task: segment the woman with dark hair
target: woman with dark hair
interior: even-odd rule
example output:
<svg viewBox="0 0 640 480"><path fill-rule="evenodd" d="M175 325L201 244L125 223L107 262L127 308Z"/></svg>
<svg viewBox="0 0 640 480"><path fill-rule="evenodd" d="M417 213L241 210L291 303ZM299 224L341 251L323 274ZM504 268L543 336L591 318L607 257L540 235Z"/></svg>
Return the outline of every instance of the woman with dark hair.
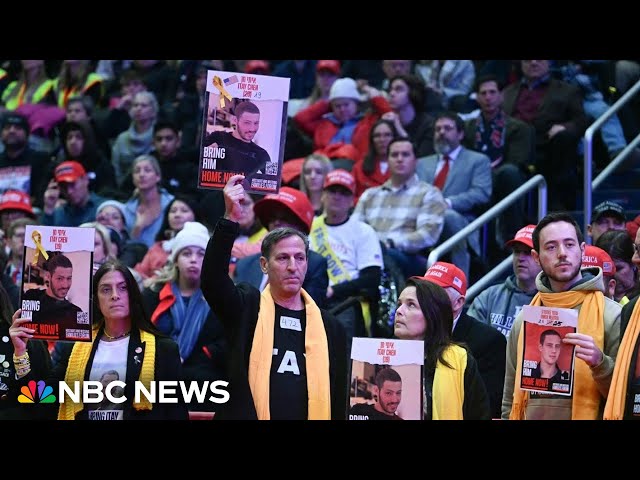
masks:
<svg viewBox="0 0 640 480"><path fill-rule="evenodd" d="M25 405L17 401L19 390L15 377L18 367L22 366L21 356L18 355L17 364L13 359L15 351L20 354L21 350L15 349L13 343L9 341L13 310L9 295L0 283L0 338L4 339L0 343L0 356L5 359L0 364L0 420L33 419L31 405ZM50 374L51 362L46 344L41 341L32 340L25 349L30 360L31 369L34 373L34 378L45 378Z"/></svg>
<svg viewBox="0 0 640 480"><path fill-rule="evenodd" d="M485 386L479 373L476 360L464 347L452 341L453 314L449 297L443 288L420 277L410 277L399 298L395 318L394 334L397 338L409 340L423 340L425 353L423 403L425 420L471 420L490 419L489 399Z"/></svg>
<svg viewBox="0 0 640 480"><path fill-rule="evenodd" d="M356 182L356 202L365 190L369 188L381 185L390 178L390 173L387 158L389 144L399 135L393 121L382 119L376 122L370 130L369 141L369 148L362 161L356 162L352 169L352 173Z"/></svg>
<svg viewBox="0 0 640 480"><path fill-rule="evenodd" d="M56 407L58 420L88 419L96 420L147 419L188 419L186 406L178 394L178 403L152 403L142 394L136 402L135 395L135 382L141 382L147 391L151 391L151 382L168 380L177 381L182 380L182 368L177 345L173 340L163 335L150 321L142 305L142 297L135 280L127 267L117 260L109 260L100 266L93 279L93 342L78 342L66 344L59 362L53 370L46 384L53 387L57 399L64 402L50 404ZM61 398L57 386L59 381L65 381L71 388L76 381L100 381L104 374L113 370L117 371L119 379L125 383L124 392L125 400L110 411L98 410L98 405L93 403L85 405L81 402L72 402L68 396ZM30 365L31 361L27 346L34 330L28 328L28 320L19 318L21 310L16 310L10 332L20 384L40 378Z"/></svg>
<svg viewBox="0 0 640 480"><path fill-rule="evenodd" d="M170 255L172 242L178 232L181 231L185 223L195 221L202 222L202 217L199 204L196 199L185 194L179 194L173 198L164 211L162 224L155 238L155 242L149 249L140 263L133 268L145 279L151 278L155 276L159 270L165 266Z"/></svg>
<svg viewBox="0 0 640 480"><path fill-rule="evenodd" d="M626 230L609 230L601 235L596 242L595 246L600 248L609 254L615 265L616 269L614 277L616 281L616 286L614 296L614 300L624 306L629 302L629 300L638 294L638 269L632 261L634 253L634 245L632 239Z"/></svg>

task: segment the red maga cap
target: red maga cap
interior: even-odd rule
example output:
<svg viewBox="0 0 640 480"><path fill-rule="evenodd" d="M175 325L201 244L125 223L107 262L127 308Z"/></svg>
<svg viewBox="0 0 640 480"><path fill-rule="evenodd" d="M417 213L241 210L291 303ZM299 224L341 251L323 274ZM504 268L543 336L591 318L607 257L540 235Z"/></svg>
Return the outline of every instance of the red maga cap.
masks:
<svg viewBox="0 0 640 480"><path fill-rule="evenodd" d="M316 65L316 72L324 71L328 71L336 75L340 75L341 66L339 60L319 60Z"/></svg>
<svg viewBox="0 0 640 480"><path fill-rule="evenodd" d="M74 182L80 178L84 177L87 174L84 168L78 161L65 161L60 164L55 168L55 172L54 174L56 182Z"/></svg>
<svg viewBox="0 0 640 480"><path fill-rule="evenodd" d="M533 248L532 234L536 226L536 225L531 224L524 227L518 231L513 239L506 242L504 245L512 247L514 243L518 242L524 244L530 248Z"/></svg>
<svg viewBox="0 0 640 480"><path fill-rule="evenodd" d="M585 268L598 266L603 270L603 274L609 276L615 275L616 271L615 265L612 259L608 253L600 248L592 245L586 245L584 253L582 257L582 268Z"/></svg>
<svg viewBox="0 0 640 480"><path fill-rule="evenodd" d="M453 264L445 262L439 261L431 266L426 272L423 278L442 287L452 287L462 295L465 296L467 289L467 281L466 276L462 270Z"/></svg>
<svg viewBox="0 0 640 480"><path fill-rule="evenodd" d="M349 190L353 194L355 194L356 186L354 177L346 170L340 169L329 171L325 177L323 188L327 188L336 185L341 186Z"/></svg>
<svg viewBox="0 0 640 480"><path fill-rule="evenodd" d="M26 192L18 190L5 190L0 197L0 211L11 210L18 210L26 213L35 219L35 215L31 205L30 197Z"/></svg>
<svg viewBox="0 0 640 480"><path fill-rule="evenodd" d="M266 227L271 219L275 206L285 206L306 228L305 234L309 234L314 215L314 209L308 197L302 192L296 189L289 187L281 187L278 194L270 194L254 204L254 210L255 214L264 226Z"/></svg>

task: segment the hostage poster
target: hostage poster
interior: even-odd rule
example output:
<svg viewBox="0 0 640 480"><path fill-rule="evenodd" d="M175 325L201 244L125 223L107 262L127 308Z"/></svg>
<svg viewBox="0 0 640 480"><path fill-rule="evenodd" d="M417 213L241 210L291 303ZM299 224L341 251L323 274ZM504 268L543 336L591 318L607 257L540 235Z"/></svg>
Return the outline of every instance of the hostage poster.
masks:
<svg viewBox="0 0 640 480"><path fill-rule="evenodd" d="M574 365L574 345L566 344L562 341L567 333L576 333L577 327L578 311L570 309L541 306L523 306L523 333L524 341L521 383L520 388L524 390L570 396L572 392Z"/></svg>
<svg viewBox="0 0 640 480"><path fill-rule="evenodd" d="M280 187L286 131L289 79L243 73L208 70L199 164L198 187L206 189L222 189L232 175L241 174L245 176L244 187L247 192L260 194L277 193Z"/></svg>
<svg viewBox="0 0 640 480"><path fill-rule="evenodd" d="M355 337L353 341L351 353L350 391L347 415L348 420L421 420L423 416L423 382L424 342L415 340L382 339L376 338L361 338Z"/></svg>
<svg viewBox="0 0 640 480"><path fill-rule="evenodd" d="M21 318L31 318L30 328L36 329L33 338L54 341L91 341L92 311L92 297L91 292L93 269L93 257L95 228L85 228L26 225L25 238L23 272L21 291Z"/></svg>

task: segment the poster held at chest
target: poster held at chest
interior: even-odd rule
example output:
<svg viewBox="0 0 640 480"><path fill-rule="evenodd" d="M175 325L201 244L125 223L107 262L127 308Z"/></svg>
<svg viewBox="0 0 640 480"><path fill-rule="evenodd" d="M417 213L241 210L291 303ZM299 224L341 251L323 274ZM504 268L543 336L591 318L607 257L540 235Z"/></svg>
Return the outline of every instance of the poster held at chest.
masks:
<svg viewBox="0 0 640 480"><path fill-rule="evenodd" d="M350 373L350 393L347 408L347 420L421 420L423 416L423 379L424 341L355 337L352 342Z"/></svg>
<svg viewBox="0 0 640 480"><path fill-rule="evenodd" d="M571 344L566 344L562 341L567 333L573 333L577 331L578 312L572 309L541 306L523 306L523 358L521 382L520 388L533 392L570 396L572 392L574 365L574 354L575 346Z"/></svg>
<svg viewBox="0 0 640 480"><path fill-rule="evenodd" d="M247 192L262 194L277 193L280 187L286 131L289 79L243 73L208 70L199 164L198 188L207 189L223 189L229 178L239 173L245 176L244 187Z"/></svg>
<svg viewBox="0 0 640 480"><path fill-rule="evenodd" d="M21 318L30 318L29 328L36 329L33 338L54 341L91 341L92 313L92 297L91 293L95 228L85 228L27 225L25 229L25 238L23 272L21 291Z"/></svg>

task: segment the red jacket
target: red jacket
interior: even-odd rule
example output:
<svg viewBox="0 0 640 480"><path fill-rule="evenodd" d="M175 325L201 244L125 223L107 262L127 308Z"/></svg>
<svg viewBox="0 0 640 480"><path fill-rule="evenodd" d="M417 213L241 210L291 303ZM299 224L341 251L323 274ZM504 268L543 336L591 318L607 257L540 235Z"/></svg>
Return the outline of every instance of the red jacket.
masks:
<svg viewBox="0 0 640 480"><path fill-rule="evenodd" d="M363 161L360 161L355 164L351 172L355 180L356 186L355 198L356 202L367 188L369 188L382 185L385 182L390 178L390 170L388 167L385 174L382 173L380 169L380 161L377 159L375 163L374 171L370 174L366 174L363 170Z"/></svg>
<svg viewBox="0 0 640 480"><path fill-rule="evenodd" d="M330 102L326 100L320 100L297 113L294 117L295 122L305 133L313 137L313 144L314 150L322 149L328 145L339 129L337 125L332 122L328 119L323 117L323 115L330 112ZM369 149L369 133L374 123L385 113L391 111L391 107L385 98L381 96L377 96L370 99L372 110L367 112L361 120L356 125L352 136L351 143L358 151L360 156L356 161L361 160Z"/></svg>

